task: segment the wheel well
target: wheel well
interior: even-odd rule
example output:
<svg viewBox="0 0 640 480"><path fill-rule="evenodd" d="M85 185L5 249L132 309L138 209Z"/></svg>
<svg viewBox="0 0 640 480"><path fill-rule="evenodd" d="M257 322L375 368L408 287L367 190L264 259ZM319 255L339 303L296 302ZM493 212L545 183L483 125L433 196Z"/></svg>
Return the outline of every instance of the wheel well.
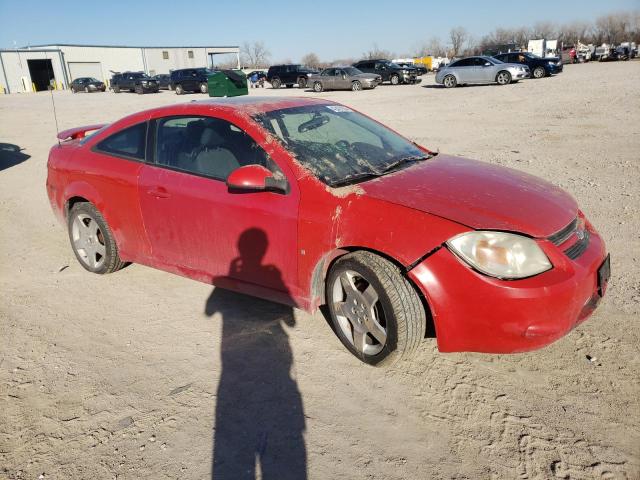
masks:
<svg viewBox="0 0 640 480"><path fill-rule="evenodd" d="M507 70L502 70L498 71L495 78L497 82L497 77L502 73L507 73L510 77L511 75L511 73Z"/></svg>
<svg viewBox="0 0 640 480"><path fill-rule="evenodd" d="M338 250L332 252L321 259L314 269L312 277L311 294L311 305L313 309L326 304L325 290L326 288L326 278L329 271L336 261L345 255L358 251L367 251L379 256L394 264L399 268L403 275L412 286L418 295L425 311L426 317L426 330L424 333L425 338L436 338L436 332L430 306L422 291L407 274L407 270L405 266L394 258L384 253L374 249L359 247L343 247Z"/></svg>
<svg viewBox="0 0 640 480"><path fill-rule="evenodd" d="M68 214L69 212L73 207L75 204L85 202L90 203L89 200L79 196L75 196L67 200L64 211L65 215L65 218L68 218Z"/></svg>

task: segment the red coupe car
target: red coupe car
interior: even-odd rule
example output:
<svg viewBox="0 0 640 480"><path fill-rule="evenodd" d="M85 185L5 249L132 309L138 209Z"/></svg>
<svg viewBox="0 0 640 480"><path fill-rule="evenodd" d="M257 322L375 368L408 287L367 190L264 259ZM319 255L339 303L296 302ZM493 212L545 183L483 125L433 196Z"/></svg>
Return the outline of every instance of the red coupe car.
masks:
<svg viewBox="0 0 640 480"><path fill-rule="evenodd" d="M540 348L564 335L591 314L604 294L609 276L609 258L603 241L569 194L542 180L514 170L432 152L349 107L321 99L240 97L173 105L134 114L111 124L82 127L61 132L49 155L47 189L55 214L67 225L72 248L84 269L102 274L116 271L128 262L144 264L218 286L313 311L325 303L341 342L365 363L381 365L411 354L433 324L440 351L519 352Z"/></svg>

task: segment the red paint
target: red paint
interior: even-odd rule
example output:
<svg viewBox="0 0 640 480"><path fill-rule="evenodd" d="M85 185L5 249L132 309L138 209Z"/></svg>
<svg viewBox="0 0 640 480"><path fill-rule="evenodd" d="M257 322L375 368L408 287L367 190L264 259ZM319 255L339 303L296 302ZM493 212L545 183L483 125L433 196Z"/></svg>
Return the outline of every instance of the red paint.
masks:
<svg viewBox="0 0 640 480"><path fill-rule="evenodd" d="M58 133L57 138L61 140L73 139L77 139L84 138L87 132L98 130L106 125L104 124L96 124L82 127L78 127L62 131L63 132Z"/></svg>
<svg viewBox="0 0 640 480"><path fill-rule="evenodd" d="M331 190L302 168L281 144L271 138L250 116L258 112L295 106L333 103L318 99L267 99L240 97L170 106L134 114L110 125L84 142L66 142L50 150L47 189L54 211L63 219L69 200L77 196L92 202L101 211L113 231L122 259L155 267L209 283L312 310L322 302L323 279L332 261L346 252L360 248L373 250L399 264L424 296L433 314L440 351L516 352L540 348L565 334L595 309L596 272L605 255L605 245L588 221L586 225L592 236L587 250L575 261L563 253L576 239L557 247L544 238L566 226L579 212L574 198L551 184L514 170L443 155L389 175L351 187ZM240 167L224 182L100 153L91 148L115 131L147 120L176 115L204 115L222 118L245 130L284 172L289 192L259 191L271 173L259 166ZM552 269L534 277L515 281L503 281L476 273L442 246L450 237L475 228L515 231L536 238L553 264ZM63 131L65 138L78 138L99 125ZM236 192L232 185L254 187L256 191Z"/></svg>

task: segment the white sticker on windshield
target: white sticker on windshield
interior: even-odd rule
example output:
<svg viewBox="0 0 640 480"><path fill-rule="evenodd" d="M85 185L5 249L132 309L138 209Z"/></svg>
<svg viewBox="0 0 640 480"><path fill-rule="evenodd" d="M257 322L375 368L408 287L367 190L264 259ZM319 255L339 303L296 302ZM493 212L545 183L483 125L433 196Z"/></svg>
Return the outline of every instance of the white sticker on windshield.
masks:
<svg viewBox="0 0 640 480"><path fill-rule="evenodd" d="M331 110L338 113L348 112L352 112L353 111L349 108L341 105L327 105L326 107Z"/></svg>

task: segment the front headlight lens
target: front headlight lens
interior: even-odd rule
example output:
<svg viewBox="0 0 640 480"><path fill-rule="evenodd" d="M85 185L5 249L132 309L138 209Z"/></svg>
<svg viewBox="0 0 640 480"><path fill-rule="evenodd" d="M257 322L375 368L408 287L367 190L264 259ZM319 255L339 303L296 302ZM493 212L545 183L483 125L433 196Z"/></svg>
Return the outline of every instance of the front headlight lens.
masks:
<svg viewBox="0 0 640 480"><path fill-rule="evenodd" d="M456 236L446 242L451 251L468 264L479 271L487 275L503 279L515 279L529 277L543 272L552 268L550 261L535 241L525 236L503 232L481 231L473 231Z"/></svg>

